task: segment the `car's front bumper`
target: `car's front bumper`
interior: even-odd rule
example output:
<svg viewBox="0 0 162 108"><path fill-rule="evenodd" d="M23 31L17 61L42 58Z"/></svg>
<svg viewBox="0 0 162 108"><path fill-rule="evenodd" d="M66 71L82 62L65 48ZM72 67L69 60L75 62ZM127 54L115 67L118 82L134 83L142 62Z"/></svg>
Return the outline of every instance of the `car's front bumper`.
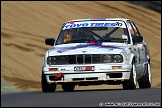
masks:
<svg viewBox="0 0 162 108"><path fill-rule="evenodd" d="M95 68L95 70L93 71L74 71L74 67L77 65L63 65L57 66L43 67L43 72L45 75L48 83L56 83L73 82L83 82L104 81L110 81L108 80L115 81L122 81L127 80L129 79L132 66L130 65L108 65L101 64L97 64L93 65ZM56 77L60 72L62 75L60 79L55 79ZM121 66L121 69L113 69L112 66ZM50 71L51 67L52 68L58 69L55 71ZM92 66L92 65L79 65L82 66ZM78 64L77 66L79 66Z"/></svg>

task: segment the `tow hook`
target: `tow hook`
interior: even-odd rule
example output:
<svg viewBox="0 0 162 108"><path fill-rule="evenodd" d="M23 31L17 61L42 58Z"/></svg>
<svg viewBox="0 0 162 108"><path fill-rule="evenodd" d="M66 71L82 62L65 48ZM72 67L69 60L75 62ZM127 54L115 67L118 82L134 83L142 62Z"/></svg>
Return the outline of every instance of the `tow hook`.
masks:
<svg viewBox="0 0 162 108"><path fill-rule="evenodd" d="M63 73L61 72L57 74L55 78L55 80L59 80L63 77Z"/></svg>

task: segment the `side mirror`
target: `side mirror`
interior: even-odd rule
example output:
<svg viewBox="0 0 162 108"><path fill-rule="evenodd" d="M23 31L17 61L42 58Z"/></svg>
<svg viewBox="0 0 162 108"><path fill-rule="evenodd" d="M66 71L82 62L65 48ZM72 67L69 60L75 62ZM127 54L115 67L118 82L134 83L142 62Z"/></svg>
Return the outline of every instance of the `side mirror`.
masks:
<svg viewBox="0 0 162 108"><path fill-rule="evenodd" d="M143 41L143 37L141 36L134 36L133 38L133 42L136 43L144 42Z"/></svg>
<svg viewBox="0 0 162 108"><path fill-rule="evenodd" d="M55 41L54 38L46 38L45 40L45 44L48 45L49 45L53 46Z"/></svg>

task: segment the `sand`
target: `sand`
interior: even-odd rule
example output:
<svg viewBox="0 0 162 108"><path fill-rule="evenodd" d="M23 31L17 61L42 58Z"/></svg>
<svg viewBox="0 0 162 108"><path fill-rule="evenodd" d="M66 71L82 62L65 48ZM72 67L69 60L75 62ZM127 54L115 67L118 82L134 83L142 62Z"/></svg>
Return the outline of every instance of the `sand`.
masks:
<svg viewBox="0 0 162 108"><path fill-rule="evenodd" d="M151 57L152 65L152 88L161 88L161 14L151 10L147 9L134 5L128 3L123 1L31 1L2 1L1 4L1 87L11 87L18 91L41 91L41 79L42 59L47 50L53 46L45 46L44 38L56 38L63 23L69 20L75 19L86 18L105 18L118 17L127 18L133 20L136 24L149 48ZM99 86L80 86L82 87L76 86L76 90L87 89L98 89L122 88L122 85L101 85ZM57 90L61 90L61 88L58 84Z"/></svg>

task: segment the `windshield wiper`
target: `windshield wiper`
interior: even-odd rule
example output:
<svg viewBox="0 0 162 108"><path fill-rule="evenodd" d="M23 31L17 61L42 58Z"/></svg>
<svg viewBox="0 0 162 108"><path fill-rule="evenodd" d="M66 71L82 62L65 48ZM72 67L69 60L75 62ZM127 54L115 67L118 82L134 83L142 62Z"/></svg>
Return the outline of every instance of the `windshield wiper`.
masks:
<svg viewBox="0 0 162 108"><path fill-rule="evenodd" d="M76 39L70 40L66 42L64 42L64 44L69 43L74 43L83 42L81 43L88 42L92 42L92 40L88 39L80 38L82 39Z"/></svg>
<svg viewBox="0 0 162 108"><path fill-rule="evenodd" d="M111 38L113 37L107 39L103 38L100 39L95 41L104 42L127 42L127 39L119 38L113 38L115 37Z"/></svg>

